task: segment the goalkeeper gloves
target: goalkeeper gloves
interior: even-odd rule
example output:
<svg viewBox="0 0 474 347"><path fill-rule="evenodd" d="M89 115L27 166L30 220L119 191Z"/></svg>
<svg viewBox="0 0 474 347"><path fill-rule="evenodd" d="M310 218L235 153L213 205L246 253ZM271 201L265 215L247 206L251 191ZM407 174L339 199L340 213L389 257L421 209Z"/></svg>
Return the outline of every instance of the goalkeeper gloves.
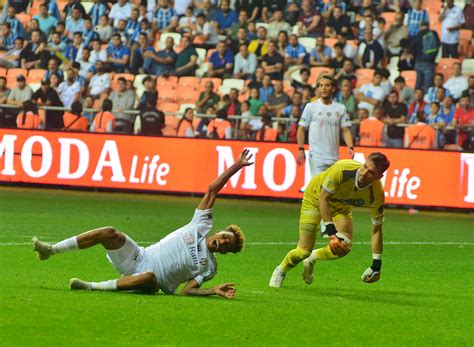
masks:
<svg viewBox="0 0 474 347"><path fill-rule="evenodd" d="M381 275L381 254L373 254L373 261L372 266L371 266L365 270L361 277L362 281L366 282L367 283L373 283L379 280Z"/></svg>
<svg viewBox="0 0 474 347"><path fill-rule="evenodd" d="M335 225L331 222L326 223L326 231L329 236L329 246L332 253L337 256L342 257L346 255L350 252L350 246L351 242L349 238L348 238L343 234L336 231Z"/></svg>

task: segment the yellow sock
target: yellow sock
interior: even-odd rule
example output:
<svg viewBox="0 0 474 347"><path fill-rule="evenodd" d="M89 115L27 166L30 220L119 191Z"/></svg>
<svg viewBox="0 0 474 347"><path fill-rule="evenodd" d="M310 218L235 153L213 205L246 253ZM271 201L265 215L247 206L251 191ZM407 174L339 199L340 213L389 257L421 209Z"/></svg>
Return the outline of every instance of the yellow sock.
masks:
<svg viewBox="0 0 474 347"><path fill-rule="evenodd" d="M309 256L311 253L302 249L298 247L295 249L290 251L285 257L280 265L280 268L285 272L289 271L290 269L294 267L300 262Z"/></svg>
<svg viewBox="0 0 474 347"><path fill-rule="evenodd" d="M326 246L321 248L320 248L314 251L313 254L315 255L315 259L318 260L331 260L338 259L338 256L334 255L331 251L329 245Z"/></svg>

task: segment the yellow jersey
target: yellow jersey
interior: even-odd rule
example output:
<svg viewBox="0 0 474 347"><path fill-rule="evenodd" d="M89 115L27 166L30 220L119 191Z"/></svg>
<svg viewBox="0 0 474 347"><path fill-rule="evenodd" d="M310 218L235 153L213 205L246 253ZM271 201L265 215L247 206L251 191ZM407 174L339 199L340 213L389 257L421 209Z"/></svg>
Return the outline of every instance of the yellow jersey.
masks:
<svg viewBox="0 0 474 347"><path fill-rule="evenodd" d="M371 214L372 224L379 225L383 223L384 217L384 201L385 195L382 184L379 179L373 182L373 183L363 188L359 188L357 184L358 173L363 164L354 160L339 160L326 170L312 178L305 191L304 200L309 200L310 204L319 210L319 199L322 189L332 194L329 202L331 213L337 213L342 210L352 210L351 206L366 207L371 207Z"/></svg>

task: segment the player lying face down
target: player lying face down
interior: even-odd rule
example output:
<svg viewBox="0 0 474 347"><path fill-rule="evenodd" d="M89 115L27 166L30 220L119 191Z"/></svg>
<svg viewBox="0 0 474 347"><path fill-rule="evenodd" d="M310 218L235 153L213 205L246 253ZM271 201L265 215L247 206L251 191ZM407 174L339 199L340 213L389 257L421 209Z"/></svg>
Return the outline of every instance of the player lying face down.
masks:
<svg viewBox="0 0 474 347"><path fill-rule="evenodd" d="M305 191L301 209L300 222L300 235L297 248L289 252L278 267L276 267L269 283L270 287L281 287L287 272L299 263L304 260L303 280L308 284L312 283L314 264L320 260L329 260L341 258L347 255L351 250L353 229L352 216L352 206L367 207L371 208L372 234L371 240L373 264L362 274L361 279L368 284L380 280L381 258L383 249L382 226L384 219L384 190L380 180L390 164L385 155L381 153L376 152L369 155L365 164L352 160L339 160L320 174L312 178ZM329 237L329 244L313 251L317 231L321 219L324 223Z"/></svg>
<svg viewBox="0 0 474 347"><path fill-rule="evenodd" d="M152 293L161 290L167 294L175 294L180 284L186 283L180 294L201 296L218 295L231 299L235 294L234 283L225 283L209 288L200 288L204 282L213 278L216 273L217 265L214 253L225 254L229 252L237 253L242 250L245 240L244 234L238 226L231 225L211 236L207 236L213 227L213 208L217 195L231 177L242 168L253 164L248 150L244 150L236 162L209 185L206 193L195 211L193 218L188 224L169 234L158 242L146 248L140 246L127 235L112 227L103 227L89 231L54 244L44 243L35 238L32 241L34 249L41 260L45 260L54 255L77 249L84 249L100 244L106 249L108 259L122 276L118 279L99 282L88 282L73 278L70 282L70 288L76 290L137 291Z"/></svg>

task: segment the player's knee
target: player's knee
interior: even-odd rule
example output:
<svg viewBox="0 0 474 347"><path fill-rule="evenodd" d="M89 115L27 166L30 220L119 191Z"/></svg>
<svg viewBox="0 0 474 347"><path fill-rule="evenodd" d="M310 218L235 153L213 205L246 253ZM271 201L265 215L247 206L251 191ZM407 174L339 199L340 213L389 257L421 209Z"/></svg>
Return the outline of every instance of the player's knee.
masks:
<svg viewBox="0 0 474 347"><path fill-rule="evenodd" d="M156 277L153 272L151 272L147 271L141 275L143 278L144 289L148 292L150 292L152 293L157 291L158 289L158 282Z"/></svg>

